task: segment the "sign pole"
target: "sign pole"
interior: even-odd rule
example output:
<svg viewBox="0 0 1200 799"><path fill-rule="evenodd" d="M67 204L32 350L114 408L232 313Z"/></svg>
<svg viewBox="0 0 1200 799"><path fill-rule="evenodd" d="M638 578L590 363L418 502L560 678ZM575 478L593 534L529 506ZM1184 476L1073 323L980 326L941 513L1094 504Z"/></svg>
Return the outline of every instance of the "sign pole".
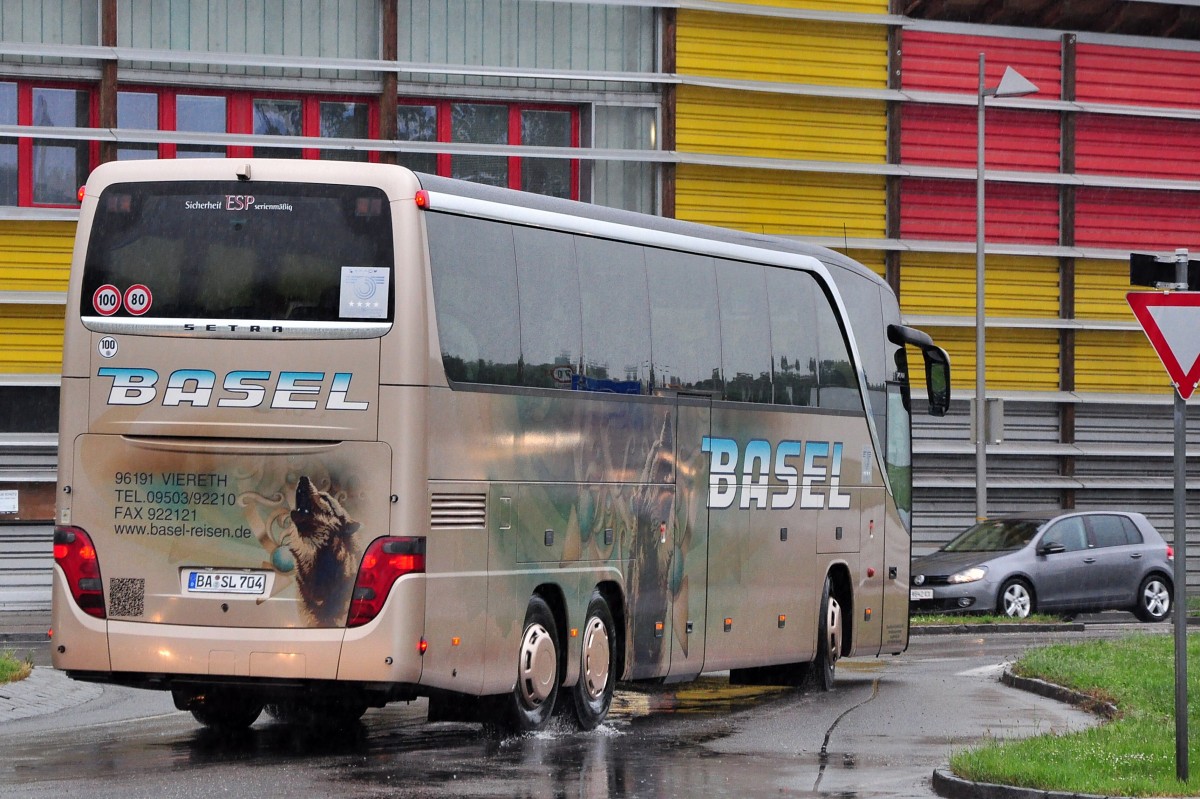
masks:
<svg viewBox="0 0 1200 799"><path fill-rule="evenodd" d="M1187 648L1186 565L1186 400L1180 391L1175 391L1173 404L1174 434L1174 594L1175 672L1176 767L1177 781L1187 782L1189 778L1188 722L1187 709ZM1176 282L1186 285L1188 277L1188 250L1179 248L1176 252Z"/></svg>

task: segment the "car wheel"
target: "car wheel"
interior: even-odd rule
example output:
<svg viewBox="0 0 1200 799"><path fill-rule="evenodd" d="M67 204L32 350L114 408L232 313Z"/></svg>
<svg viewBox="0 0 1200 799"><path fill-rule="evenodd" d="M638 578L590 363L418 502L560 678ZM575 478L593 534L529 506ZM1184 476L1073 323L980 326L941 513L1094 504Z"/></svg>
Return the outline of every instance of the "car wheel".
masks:
<svg viewBox="0 0 1200 799"><path fill-rule="evenodd" d="M818 643L816 657L810 668L810 676L815 686L825 691L831 690L834 685L836 663L841 654L844 625L840 603L832 594L831 580L827 576L823 589L818 627Z"/></svg>
<svg viewBox="0 0 1200 799"><path fill-rule="evenodd" d="M524 733L543 729L552 717L561 681L558 633L554 617L548 604L541 597L533 596L528 606L518 653L517 680L508 702L507 716L502 726L510 732Z"/></svg>
<svg viewBox="0 0 1200 799"><path fill-rule="evenodd" d="M1160 575L1150 575L1143 580L1138 590L1137 597L1137 603L1134 611L1137 618L1144 622L1159 622L1164 620L1169 616L1171 605L1171 589Z"/></svg>
<svg viewBox="0 0 1200 799"><path fill-rule="evenodd" d="M1003 584L999 593L999 599L997 605L997 613L1013 618L1025 618L1035 611L1035 602L1032 590L1028 583L1020 579L1010 579Z"/></svg>
<svg viewBox="0 0 1200 799"><path fill-rule="evenodd" d="M615 626L608 603L599 592L594 592L590 600L582 633L582 640L579 678L572 690L572 707L575 724L582 730L594 730L604 719L611 705L615 683L619 675L616 673L618 641L615 632Z"/></svg>

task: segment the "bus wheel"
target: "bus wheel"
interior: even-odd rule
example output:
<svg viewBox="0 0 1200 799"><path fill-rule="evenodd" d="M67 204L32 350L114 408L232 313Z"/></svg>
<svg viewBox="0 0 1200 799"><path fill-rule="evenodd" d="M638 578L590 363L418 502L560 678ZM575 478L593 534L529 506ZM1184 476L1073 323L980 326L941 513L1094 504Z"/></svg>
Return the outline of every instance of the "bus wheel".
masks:
<svg viewBox="0 0 1200 799"><path fill-rule="evenodd" d="M615 672L617 640L611 611L605 598L597 591L592 595L587 611L582 637L582 647L579 678L572 690L572 705L574 720L581 730L594 730L604 719L611 705L616 680L619 675Z"/></svg>
<svg viewBox="0 0 1200 799"><path fill-rule="evenodd" d="M197 722L206 727L226 731L240 731L249 727L257 720L263 709L263 703L254 701L250 696L237 691L228 691L216 689L194 697L187 705Z"/></svg>
<svg viewBox="0 0 1200 799"><path fill-rule="evenodd" d="M818 628L818 642L816 659L812 665L811 676L816 686L822 690L827 691L833 689L836 663L840 656L844 630L841 606L836 597L832 596L830 579L826 577L823 590Z"/></svg>
<svg viewBox="0 0 1200 799"><path fill-rule="evenodd" d="M556 624L551 609L541 597L535 596L530 600L525 619L518 656L517 681L509 703L508 726L514 732L521 733L539 730L545 726L552 716L560 685L559 648Z"/></svg>

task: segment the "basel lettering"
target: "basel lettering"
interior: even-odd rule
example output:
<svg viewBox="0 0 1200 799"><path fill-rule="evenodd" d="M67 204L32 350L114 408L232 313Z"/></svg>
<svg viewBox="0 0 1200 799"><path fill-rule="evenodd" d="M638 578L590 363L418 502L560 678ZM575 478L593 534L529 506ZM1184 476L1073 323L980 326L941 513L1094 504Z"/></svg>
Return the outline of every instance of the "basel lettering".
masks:
<svg viewBox="0 0 1200 799"><path fill-rule="evenodd" d="M702 438L702 451L710 454L708 507L715 509L731 508L736 500L740 509L760 508L787 509L795 507L818 509L842 509L850 507L850 495L842 492L840 484L842 465L843 442L821 441L781 441L773 447L770 441L759 439L750 440L742 451L735 439L707 437Z"/></svg>
<svg viewBox="0 0 1200 799"><path fill-rule="evenodd" d="M113 378L107 404L134 406L147 405L159 398L163 406L190 405L194 407L218 407L251 408L265 406L276 409L366 410L370 404L366 401L350 399L352 373L334 373L326 389L326 372L280 372L241 370L227 373L218 386L216 373L202 369L181 369L172 371L163 382L158 372L152 369L103 367L98 370L98 376ZM214 404L214 392L218 395Z"/></svg>

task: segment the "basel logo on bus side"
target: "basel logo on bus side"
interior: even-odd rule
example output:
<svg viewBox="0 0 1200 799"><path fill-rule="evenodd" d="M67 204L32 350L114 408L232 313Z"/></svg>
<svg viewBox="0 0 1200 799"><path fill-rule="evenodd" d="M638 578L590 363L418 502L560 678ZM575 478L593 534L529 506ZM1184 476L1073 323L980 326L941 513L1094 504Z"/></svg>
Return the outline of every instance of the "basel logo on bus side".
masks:
<svg viewBox="0 0 1200 799"><path fill-rule="evenodd" d="M841 491L840 482L842 467L843 442L815 441L780 441L774 448L768 440L754 439L748 442L743 453L735 439L704 436L702 440L702 451L710 454L708 509L723 509L732 507L736 498L739 508L791 509L798 501L801 508L822 509L844 509L850 507L851 496ZM773 476L777 484L770 485Z"/></svg>

